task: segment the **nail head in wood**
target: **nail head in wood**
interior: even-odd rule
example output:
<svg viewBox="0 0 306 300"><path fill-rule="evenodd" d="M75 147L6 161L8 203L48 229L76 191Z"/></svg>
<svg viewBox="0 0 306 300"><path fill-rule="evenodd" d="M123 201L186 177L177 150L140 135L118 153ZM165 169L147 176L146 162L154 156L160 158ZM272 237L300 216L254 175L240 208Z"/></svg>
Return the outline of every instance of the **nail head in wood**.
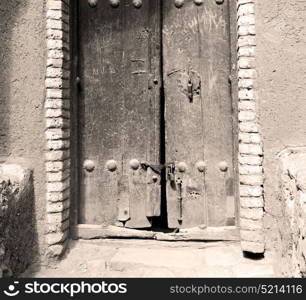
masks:
<svg viewBox="0 0 306 300"><path fill-rule="evenodd" d="M219 163L219 168L222 172L226 172L228 170L228 166L227 162L223 161Z"/></svg>
<svg viewBox="0 0 306 300"><path fill-rule="evenodd" d="M133 0L133 3L134 7L139 8L142 6L142 0Z"/></svg>
<svg viewBox="0 0 306 300"><path fill-rule="evenodd" d="M116 170L117 168L117 162L114 160L109 160L108 162L107 160L106 167L107 169L112 172Z"/></svg>
<svg viewBox="0 0 306 300"><path fill-rule="evenodd" d="M175 2L174 3L177 8L181 8L184 4L184 0L175 0Z"/></svg>
<svg viewBox="0 0 306 300"><path fill-rule="evenodd" d="M206 163L203 161L198 161L196 164L196 168L197 168L199 172L204 172L206 169Z"/></svg>
<svg viewBox="0 0 306 300"><path fill-rule="evenodd" d="M97 5L98 0L88 0L88 3L91 8L95 8Z"/></svg>
<svg viewBox="0 0 306 300"><path fill-rule="evenodd" d="M88 172L93 172L95 168L95 166L94 162L91 160L88 159L84 161L83 165L84 169Z"/></svg>
<svg viewBox="0 0 306 300"><path fill-rule="evenodd" d="M187 170L187 166L185 162L180 162L177 166L179 171L181 172L185 172Z"/></svg>
<svg viewBox="0 0 306 300"><path fill-rule="evenodd" d="M137 159L133 159L131 160L130 160L129 164L132 169L137 170L139 168L140 164L140 163Z"/></svg>
<svg viewBox="0 0 306 300"><path fill-rule="evenodd" d="M120 2L120 0L110 0L110 5L115 8L119 6Z"/></svg>
<svg viewBox="0 0 306 300"><path fill-rule="evenodd" d="M202 5L203 4L203 0L194 0L194 3L197 5Z"/></svg>

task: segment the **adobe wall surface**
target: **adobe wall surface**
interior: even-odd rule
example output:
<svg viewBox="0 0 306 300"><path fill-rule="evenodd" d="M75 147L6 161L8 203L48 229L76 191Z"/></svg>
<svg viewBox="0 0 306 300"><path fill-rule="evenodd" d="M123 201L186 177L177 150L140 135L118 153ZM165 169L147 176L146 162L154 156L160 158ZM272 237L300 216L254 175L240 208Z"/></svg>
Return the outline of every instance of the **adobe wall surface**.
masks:
<svg viewBox="0 0 306 300"><path fill-rule="evenodd" d="M44 130L44 95L45 87L44 83L46 59L45 20L45 1L29 0L0 1L0 59L1 63L0 74L0 161L16 162L33 170L33 174L35 190L35 211L40 252L44 251L44 229L46 207L45 202L45 194L44 147L45 143Z"/></svg>
<svg viewBox="0 0 306 300"><path fill-rule="evenodd" d="M23 168L15 164L0 164L0 277L18 276L26 270L33 262L37 256L36 231L36 226L34 200L33 175L31 171Z"/></svg>
<svg viewBox="0 0 306 300"><path fill-rule="evenodd" d="M279 265L278 263L279 272L286 277L306 277L306 191L306 146L299 148L294 148L283 150L279 156L279 198L281 202L281 217L277 220L279 235L279 241L277 250Z"/></svg>
<svg viewBox="0 0 306 300"><path fill-rule="evenodd" d="M275 247L278 237L276 226L276 222L281 216L281 202L278 196L278 161L277 154L287 146L306 146L306 104L305 100L306 90L306 57L305 53L306 45L306 29L305 25L306 11L306 2L293 0L255 0L255 7L257 41L256 56L256 63L258 75L257 84L260 120L264 147L264 159L265 181L264 187L265 199L265 225L267 237L267 249Z"/></svg>

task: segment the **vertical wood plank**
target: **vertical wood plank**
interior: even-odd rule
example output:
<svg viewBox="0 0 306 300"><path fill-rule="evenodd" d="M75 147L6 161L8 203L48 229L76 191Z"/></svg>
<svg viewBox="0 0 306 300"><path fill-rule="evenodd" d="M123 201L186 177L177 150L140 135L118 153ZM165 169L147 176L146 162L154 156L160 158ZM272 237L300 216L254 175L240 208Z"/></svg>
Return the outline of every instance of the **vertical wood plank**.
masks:
<svg viewBox="0 0 306 300"><path fill-rule="evenodd" d="M229 10L229 1L227 0L221 5L216 5L215 1L208 1L206 8L206 16L209 21L206 26L199 26L200 39L209 41L203 48L203 56L206 61L204 66L202 63L202 72L207 72L207 88L204 98L205 116L204 120L205 154L207 158L206 189L206 193L208 201L209 226L226 226L228 218L227 214L228 201L233 198L233 194L231 190L231 186L226 183L234 178L233 164L233 151L234 147L232 109L232 102L229 78L231 74L231 67L230 62L231 56ZM223 163L227 163L227 171L221 171Z"/></svg>
<svg viewBox="0 0 306 300"><path fill-rule="evenodd" d="M205 80L205 73L201 74L199 68L202 59L200 49L201 44L199 40L199 35L197 31L197 6L191 1L185 1L184 6L180 9L176 8L171 1L164 1L163 49L164 57L164 74L166 113L166 153L167 161L175 162L176 166L180 163L185 163L187 167L185 172L180 172L176 169L176 180L182 180L182 210L183 220L181 225L178 221L179 208L179 195L178 186L168 181L167 188L168 225L170 228L181 227L191 227L202 224L206 224L206 200L204 192L204 175L196 169L196 162L204 160L203 109L203 101L201 91L201 87ZM190 79L193 84L193 96L191 100L188 96L188 91L187 86Z"/></svg>
<svg viewBox="0 0 306 300"><path fill-rule="evenodd" d="M80 7L79 25L80 29L80 75L81 83L80 94L79 123L81 147L80 165L88 158L94 162L95 168L91 174L84 170L80 170L82 182L80 200L80 223L95 224L112 224L117 218L116 200L118 196L117 181L120 177L120 170L122 154L120 150L121 144L120 132L122 127L123 109L123 103L122 80L124 76L121 38L122 24L120 20L121 8L111 9L107 1L99 1L99 5L95 8L89 8L87 1L79 1ZM106 168L106 162L112 159L118 162L118 169L114 172L109 172Z"/></svg>
<svg viewBox="0 0 306 300"><path fill-rule="evenodd" d="M147 216L148 196L147 172L140 168L136 171L131 169L129 165L130 160L136 159L140 162L147 161L158 164L159 156L159 85L151 82L152 77L160 81L160 42L159 35L154 26L160 23L154 18L159 18L158 1L144 0L141 9L136 9L130 1L121 1L119 8L112 8L107 1L100 1L97 7L93 9L88 6L87 1L81 1L80 30L81 76L82 88L81 97L83 101L81 106L80 117L82 149L81 160L89 159L95 162L95 170L91 173L81 171L84 182L81 189L80 210L80 222L90 224L115 224L118 218L128 227L141 228L152 226ZM116 160L117 168L113 173L106 169L107 160ZM159 193L160 185L155 184L155 190ZM155 206L160 205L154 197Z"/></svg>
<svg viewBox="0 0 306 300"><path fill-rule="evenodd" d="M164 1L163 18L164 25L163 30L164 78L166 101L166 151L167 161L186 162L187 170L183 176L183 222L179 225L175 207L177 203L177 193L174 186L168 182L167 187L168 221L170 227L189 227L204 224L211 226L221 226L226 224L227 195L226 186L226 178L233 176L233 154L232 111L230 91L228 80L230 72L230 45L228 0L222 5L217 5L215 1L204 1L201 6L194 5L193 1L186 1L183 7L179 9L175 7L171 1ZM206 170L205 175L197 170L196 163L201 160L206 162ZM188 96L187 84L190 78L193 85L193 96L191 100ZM228 168L225 175L220 169L220 162L226 162Z"/></svg>

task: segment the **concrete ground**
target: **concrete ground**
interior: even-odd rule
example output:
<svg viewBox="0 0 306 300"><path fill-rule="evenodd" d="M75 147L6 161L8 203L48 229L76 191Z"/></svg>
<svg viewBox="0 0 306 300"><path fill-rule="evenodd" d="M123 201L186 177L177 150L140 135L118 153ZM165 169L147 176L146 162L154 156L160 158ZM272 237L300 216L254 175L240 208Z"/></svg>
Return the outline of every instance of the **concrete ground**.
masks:
<svg viewBox="0 0 306 300"><path fill-rule="evenodd" d="M51 268L44 267L37 271L29 271L24 274L24 277L65 277L83 277L87 278L94 277L111 277L115 278L130 277L208 277L276 277L273 265L272 256L267 254L265 258L257 259L252 259L244 257L240 249L239 243L229 242L165 242L149 240L130 240L86 240L72 241L64 258L56 265Z"/></svg>

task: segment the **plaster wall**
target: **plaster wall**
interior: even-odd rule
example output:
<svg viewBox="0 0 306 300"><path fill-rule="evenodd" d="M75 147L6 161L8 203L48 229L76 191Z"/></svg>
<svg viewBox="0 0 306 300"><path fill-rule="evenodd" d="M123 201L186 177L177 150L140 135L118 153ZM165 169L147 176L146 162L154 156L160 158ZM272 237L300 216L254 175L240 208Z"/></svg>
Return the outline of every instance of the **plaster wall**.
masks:
<svg viewBox="0 0 306 300"><path fill-rule="evenodd" d="M289 146L302 146L306 145L306 73L306 28L305 24L306 14L306 1L286 0L255 0L257 45L256 52L256 64L258 76L257 87L260 120L264 149L264 159L265 181L264 187L265 201L265 222L267 249L275 247L278 239L277 221L281 219L281 202L279 197L278 163L277 153Z"/></svg>
<svg viewBox="0 0 306 300"><path fill-rule="evenodd" d="M44 99L45 87L44 83L46 58L45 22L45 0L0 0L0 7L0 122L0 157L2 162L16 162L33 170L35 193L35 207L36 225L38 236L37 242L42 255L44 247L44 229L46 207L45 202L45 192L44 149L45 145L44 130Z"/></svg>

